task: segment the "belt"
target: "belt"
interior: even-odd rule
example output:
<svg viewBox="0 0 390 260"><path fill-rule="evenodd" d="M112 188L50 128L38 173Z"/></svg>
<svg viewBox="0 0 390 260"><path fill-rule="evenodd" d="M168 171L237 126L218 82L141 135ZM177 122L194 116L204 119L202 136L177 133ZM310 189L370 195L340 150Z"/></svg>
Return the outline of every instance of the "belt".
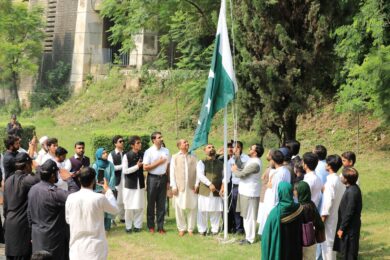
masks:
<svg viewBox="0 0 390 260"><path fill-rule="evenodd" d="M148 177L160 178L160 179L164 177L165 176L167 175L165 173L161 175L159 175L153 174L148 172Z"/></svg>
<svg viewBox="0 0 390 260"><path fill-rule="evenodd" d="M240 184L233 184L233 188L237 188L239 185Z"/></svg>

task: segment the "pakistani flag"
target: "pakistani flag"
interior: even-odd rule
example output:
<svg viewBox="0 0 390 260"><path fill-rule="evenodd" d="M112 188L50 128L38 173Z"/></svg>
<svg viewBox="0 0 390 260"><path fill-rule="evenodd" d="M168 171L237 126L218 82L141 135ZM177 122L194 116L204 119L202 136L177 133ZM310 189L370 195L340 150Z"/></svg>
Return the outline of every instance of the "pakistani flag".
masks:
<svg viewBox="0 0 390 260"><path fill-rule="evenodd" d="M215 46L210 70L209 72L208 81L204 97L200 115L192 146L191 151L196 149L199 147L208 143L208 136L213 116L221 109L226 107L229 102L233 99L237 90L237 86L233 67L231 51L229 42L225 11L226 10L226 6L225 0L222 0L218 23Z"/></svg>

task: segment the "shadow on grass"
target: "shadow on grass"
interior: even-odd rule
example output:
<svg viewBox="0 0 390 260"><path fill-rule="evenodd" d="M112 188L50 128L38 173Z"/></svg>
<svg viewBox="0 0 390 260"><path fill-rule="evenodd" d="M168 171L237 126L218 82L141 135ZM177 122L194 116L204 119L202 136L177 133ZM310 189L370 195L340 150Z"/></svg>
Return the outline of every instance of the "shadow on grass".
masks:
<svg viewBox="0 0 390 260"><path fill-rule="evenodd" d="M371 233L366 231L361 231L360 246L359 255L359 259L390 259L390 247L388 244L382 243L375 243L371 241L367 240L364 239L369 236Z"/></svg>

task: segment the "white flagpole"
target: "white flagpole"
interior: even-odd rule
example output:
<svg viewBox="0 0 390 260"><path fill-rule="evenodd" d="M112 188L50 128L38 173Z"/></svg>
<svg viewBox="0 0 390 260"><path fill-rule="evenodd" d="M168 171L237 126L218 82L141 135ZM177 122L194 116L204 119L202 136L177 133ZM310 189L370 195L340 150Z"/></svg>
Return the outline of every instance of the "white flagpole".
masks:
<svg viewBox="0 0 390 260"><path fill-rule="evenodd" d="M224 184L223 182L224 188L224 218L223 216L224 222L224 239L226 242L228 235L228 195L227 176L227 106L225 106L224 111Z"/></svg>

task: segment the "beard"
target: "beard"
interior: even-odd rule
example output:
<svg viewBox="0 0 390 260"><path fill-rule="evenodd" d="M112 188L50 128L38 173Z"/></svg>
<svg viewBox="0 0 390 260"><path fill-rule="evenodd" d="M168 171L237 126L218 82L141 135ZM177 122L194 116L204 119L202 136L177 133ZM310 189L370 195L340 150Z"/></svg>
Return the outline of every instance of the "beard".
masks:
<svg viewBox="0 0 390 260"><path fill-rule="evenodd" d="M210 150L208 155L211 157L212 157L216 155L216 150L214 149L212 149Z"/></svg>

